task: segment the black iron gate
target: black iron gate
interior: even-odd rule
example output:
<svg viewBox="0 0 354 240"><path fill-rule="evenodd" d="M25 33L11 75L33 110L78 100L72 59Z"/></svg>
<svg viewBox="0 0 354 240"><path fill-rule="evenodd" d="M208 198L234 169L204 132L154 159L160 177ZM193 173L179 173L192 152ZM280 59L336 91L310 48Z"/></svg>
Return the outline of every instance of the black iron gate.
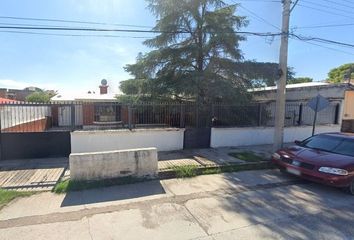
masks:
<svg viewBox="0 0 354 240"><path fill-rule="evenodd" d="M70 131L58 131L56 132L23 132L1 133L0 144L1 153L0 156L0 160L24 159L35 158L67 157L68 157L71 151Z"/></svg>
<svg viewBox="0 0 354 240"><path fill-rule="evenodd" d="M207 105L199 105L199 108L196 104L195 111L195 119L194 126L188 127L187 125L184 134L184 149L197 148L210 148L211 131L212 120L213 116L213 112L211 107Z"/></svg>
<svg viewBox="0 0 354 240"><path fill-rule="evenodd" d="M184 149L199 148L210 148L210 144L211 128L186 128L184 134Z"/></svg>

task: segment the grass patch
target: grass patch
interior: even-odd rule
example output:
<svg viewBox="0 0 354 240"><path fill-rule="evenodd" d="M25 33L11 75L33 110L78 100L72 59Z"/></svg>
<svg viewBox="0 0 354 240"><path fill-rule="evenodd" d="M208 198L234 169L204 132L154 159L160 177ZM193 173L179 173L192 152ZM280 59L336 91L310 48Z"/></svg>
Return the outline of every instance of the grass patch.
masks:
<svg viewBox="0 0 354 240"><path fill-rule="evenodd" d="M73 191L78 191L88 189L90 189L106 187L117 185L121 185L125 184L134 183L145 181L147 180L146 178L126 177L122 177L120 178L106 179L102 180L92 181L75 181L68 179L63 181L59 181L56 185L52 191L53 192L59 194L68 192Z"/></svg>
<svg viewBox="0 0 354 240"><path fill-rule="evenodd" d="M23 192L10 190L0 189L0 209L10 202L16 198L23 197L25 197L30 196L34 194L34 192Z"/></svg>
<svg viewBox="0 0 354 240"><path fill-rule="evenodd" d="M275 168L273 164L270 162L260 162L262 163L253 164L255 163L243 164L234 165L226 166L221 166L221 171L224 172L234 172L252 170L256 170L271 169Z"/></svg>
<svg viewBox="0 0 354 240"><path fill-rule="evenodd" d="M193 177L197 175L197 166L193 165L184 165L182 166L175 166L171 168L171 169L175 171L176 175L176 177L181 178L188 178Z"/></svg>
<svg viewBox="0 0 354 240"><path fill-rule="evenodd" d="M219 167L211 167L213 168L209 168L201 169L201 173L202 175L206 175L217 174L222 173L222 169Z"/></svg>
<svg viewBox="0 0 354 240"><path fill-rule="evenodd" d="M265 160L263 156L261 156L249 151L245 151L243 152L235 152L229 153L229 155L238 159L242 160L246 162L258 162L263 161Z"/></svg>
<svg viewBox="0 0 354 240"><path fill-rule="evenodd" d="M275 168L273 164L269 161L263 161L261 162L253 162L240 164L226 165L214 167L198 167L194 165L179 166L171 167L172 172L166 173L162 172L159 173L160 179L171 178L187 178L194 177L200 175L207 175L225 173L230 172L234 172L252 170L258 170L271 169Z"/></svg>
<svg viewBox="0 0 354 240"><path fill-rule="evenodd" d="M258 170L271 169L275 168L273 164L270 162L262 162L260 163L255 164L253 163L247 164L227 165L218 167L214 167L203 169L199 169L201 170L200 175L206 175L223 173L232 172L244 171L251 170Z"/></svg>

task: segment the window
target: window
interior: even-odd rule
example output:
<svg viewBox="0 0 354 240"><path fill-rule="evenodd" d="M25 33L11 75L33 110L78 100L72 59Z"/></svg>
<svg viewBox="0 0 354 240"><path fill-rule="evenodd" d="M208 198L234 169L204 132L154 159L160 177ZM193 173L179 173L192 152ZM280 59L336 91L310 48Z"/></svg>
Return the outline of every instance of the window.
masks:
<svg viewBox="0 0 354 240"><path fill-rule="evenodd" d="M98 122L112 122L119 121L120 117L120 113L119 106L114 104L98 104L100 105L95 105L95 115L94 120Z"/></svg>
<svg viewBox="0 0 354 240"><path fill-rule="evenodd" d="M354 157L354 140L339 137L333 136L323 135L319 135L310 138L301 143L302 146L310 148L315 149L326 151L338 154L346 155Z"/></svg>
<svg viewBox="0 0 354 240"><path fill-rule="evenodd" d="M337 153L354 157L354 140L350 140L344 139L334 150L334 152Z"/></svg>

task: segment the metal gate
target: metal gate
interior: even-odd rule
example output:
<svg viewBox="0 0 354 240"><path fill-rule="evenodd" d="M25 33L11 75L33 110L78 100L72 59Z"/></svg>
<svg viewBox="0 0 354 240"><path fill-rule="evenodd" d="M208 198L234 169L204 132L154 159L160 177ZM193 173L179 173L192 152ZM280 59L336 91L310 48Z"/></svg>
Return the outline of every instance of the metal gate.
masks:
<svg viewBox="0 0 354 240"><path fill-rule="evenodd" d="M211 128L187 128L184 133L184 149L199 148L210 148L210 144Z"/></svg>
<svg viewBox="0 0 354 240"><path fill-rule="evenodd" d="M0 148L1 152L0 156L0 160L26 159L35 158L68 157L71 151L70 131L53 131L51 132L22 132L0 133Z"/></svg>

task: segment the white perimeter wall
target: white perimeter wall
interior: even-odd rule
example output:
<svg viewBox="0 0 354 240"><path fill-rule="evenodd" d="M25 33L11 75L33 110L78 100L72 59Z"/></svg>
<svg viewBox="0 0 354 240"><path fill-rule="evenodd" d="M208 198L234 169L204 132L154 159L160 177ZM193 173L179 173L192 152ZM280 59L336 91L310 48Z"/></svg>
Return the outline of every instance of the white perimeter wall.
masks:
<svg viewBox="0 0 354 240"><path fill-rule="evenodd" d="M71 133L71 153L79 153L92 152L109 151L155 147L159 151L170 151L183 149L184 129L136 129L131 131L129 130L85 131L75 131Z"/></svg>
<svg viewBox="0 0 354 240"><path fill-rule="evenodd" d="M252 128L212 128L211 135L211 147L216 148L216 147L239 146L259 145L266 144L273 144L274 127L254 127ZM303 140L311 136L312 132L312 126L299 126L295 127L286 127L284 130L284 142L292 142L296 140ZM331 132L340 132L340 125L320 125L316 127L316 134L320 133Z"/></svg>
<svg viewBox="0 0 354 240"><path fill-rule="evenodd" d="M129 176L144 177L154 177L157 175L158 167L157 148L143 148L141 149L137 149L114 151L101 152L83 153L70 154L69 160L70 168L70 178L73 180L95 180L106 179Z"/></svg>

